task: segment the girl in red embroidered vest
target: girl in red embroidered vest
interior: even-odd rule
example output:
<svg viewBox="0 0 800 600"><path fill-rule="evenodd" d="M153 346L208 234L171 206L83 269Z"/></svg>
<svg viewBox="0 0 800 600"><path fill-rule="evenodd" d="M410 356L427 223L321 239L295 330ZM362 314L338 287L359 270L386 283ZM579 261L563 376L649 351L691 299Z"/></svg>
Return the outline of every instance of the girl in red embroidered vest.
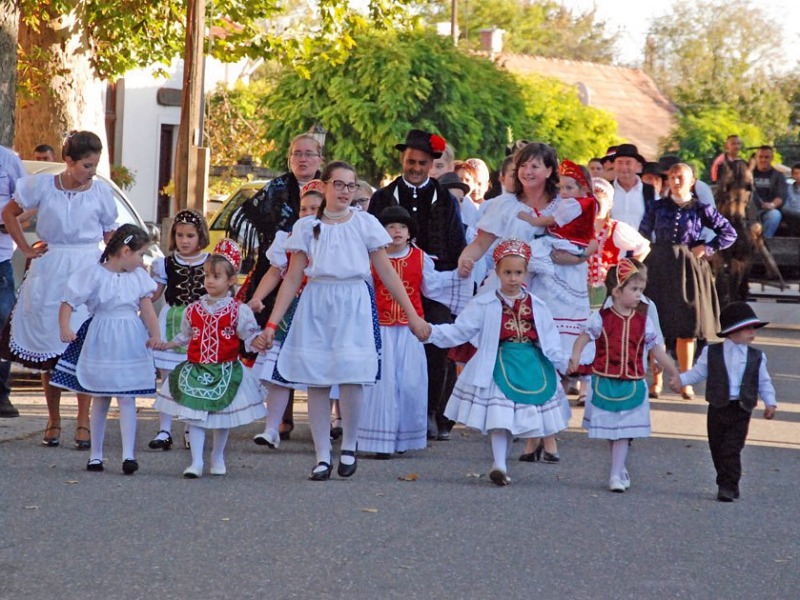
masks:
<svg viewBox="0 0 800 600"><path fill-rule="evenodd" d="M491 482L501 487L512 482L507 473L507 456L513 437L536 438L552 436L567 427L568 419L562 410L562 403L566 403L563 387L559 383L557 371L566 372L567 362L551 312L542 301L528 292L522 284L527 273L530 247L520 240L512 239L501 242L494 250L493 257L500 286L497 292L479 294L472 299L453 324L434 325L432 335L427 341L441 347L451 347L472 340L478 351L467 363L458 379L445 411L445 417L490 435L494 462L489 474Z"/></svg>
<svg viewBox="0 0 800 600"><path fill-rule="evenodd" d="M166 302L159 315L159 327L162 339L166 342L171 341L179 331L184 311L189 304L196 301L205 293L203 266L208 257L208 253L201 250L209 244L208 228L205 220L201 214L191 209L180 210L175 216L169 234L169 250L173 253L168 257L156 259L152 266L152 276L158 285L153 301L157 301L163 293ZM168 351L158 350L154 351L154 361L163 381L176 366L187 359L185 347ZM149 443L149 449L171 450L173 443L171 432L172 416L162 411L159 415L159 432Z"/></svg>
<svg viewBox="0 0 800 600"><path fill-rule="evenodd" d="M381 377L374 386L365 388L364 407L358 430L358 446L360 450L375 453L375 458L388 459L393 453L425 448L427 435L427 398L428 382L426 357L423 345L410 331L407 318L399 304L392 296L373 267L372 272L383 353ZM418 316L423 317L422 296L445 304L454 314L458 314L472 297L473 284L470 278L460 278L456 271L436 272L432 258L409 243L413 236L411 215L402 206L389 206L380 213L379 220L393 240L387 248L387 254L394 270L400 277Z"/></svg>
<svg viewBox="0 0 800 600"><path fill-rule="evenodd" d="M185 478L193 479L202 476L204 464L203 455L206 428L213 430L213 445L210 470L211 475L226 475L224 452L230 428L244 425L265 416L264 393L256 377L239 360L239 339L244 340L246 349L261 331L250 308L232 297L231 292L236 282L241 260L238 247L230 239L223 239L216 247L204 265L206 294L187 308L182 319L180 332L172 341L162 344L163 350L188 345L188 360L176 366L158 393L155 408L185 421L189 426L189 435L192 463L183 473Z"/></svg>
<svg viewBox="0 0 800 600"><path fill-rule="evenodd" d="M584 425L591 438L608 439L611 453L609 488L612 492L623 492L631 486L626 462L630 439L650 436L650 425L648 393L645 377L645 359L648 350L652 348L655 358L670 376L677 375L677 370L663 347L663 341L645 313L637 311L647 280L645 267L639 261L625 258L617 266L609 270L607 284L613 302L612 306L592 313L584 331L577 337L570 362L570 371L577 368L583 348L591 341L595 341L594 375L584 418Z"/></svg>

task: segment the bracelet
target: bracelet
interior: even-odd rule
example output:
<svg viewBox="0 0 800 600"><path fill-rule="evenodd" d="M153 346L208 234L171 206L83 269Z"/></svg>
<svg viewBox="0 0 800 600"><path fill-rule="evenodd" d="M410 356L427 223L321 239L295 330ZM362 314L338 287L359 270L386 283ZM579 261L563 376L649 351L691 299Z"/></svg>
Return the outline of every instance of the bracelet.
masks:
<svg viewBox="0 0 800 600"><path fill-rule="evenodd" d="M277 331L278 327L278 325L272 322L267 322L266 326L265 324L265 329L272 329L273 331Z"/></svg>

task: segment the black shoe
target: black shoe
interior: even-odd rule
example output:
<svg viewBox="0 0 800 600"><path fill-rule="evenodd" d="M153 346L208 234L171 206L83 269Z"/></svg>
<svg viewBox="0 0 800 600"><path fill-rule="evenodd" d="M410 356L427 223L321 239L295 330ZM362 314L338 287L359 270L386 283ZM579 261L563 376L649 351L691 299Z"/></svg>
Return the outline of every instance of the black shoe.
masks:
<svg viewBox="0 0 800 600"><path fill-rule="evenodd" d="M341 418L335 418L330 429L330 439L333 441L337 440L342 437L343 431L341 424Z"/></svg>
<svg viewBox="0 0 800 600"><path fill-rule="evenodd" d="M100 472L104 471L103 461L99 459L92 459L88 461L86 469L91 472Z"/></svg>
<svg viewBox="0 0 800 600"><path fill-rule="evenodd" d="M541 460L544 449L543 441L540 440L536 448L531 452L520 455L519 460L523 462L538 462Z"/></svg>
<svg viewBox="0 0 800 600"><path fill-rule="evenodd" d="M734 491L729 489L720 487L718 490L717 501L729 503L734 501L735 495Z"/></svg>
<svg viewBox="0 0 800 600"><path fill-rule="evenodd" d="M357 466L357 460L355 451L349 450L342 450L341 453L344 456L350 456L354 457L355 461L350 465L343 464L340 460L337 470L338 476L346 478L352 476L356 472Z"/></svg>
<svg viewBox="0 0 800 600"><path fill-rule="evenodd" d="M135 473L139 468L138 462L133 459L124 459L122 466L123 473L126 475L131 475Z"/></svg>
<svg viewBox="0 0 800 600"><path fill-rule="evenodd" d="M331 464L326 462L320 461L312 471L308 479L312 481L324 481L329 479L331 474L332 468ZM316 470L320 467L324 467L326 469L322 471Z"/></svg>
<svg viewBox="0 0 800 600"><path fill-rule="evenodd" d="M436 439L438 441L449 441L451 436L451 431L445 427L440 427Z"/></svg>
<svg viewBox="0 0 800 600"><path fill-rule="evenodd" d="M391 454L389 453L374 453L372 457L376 460L387 460L391 459Z"/></svg>
<svg viewBox="0 0 800 600"><path fill-rule="evenodd" d="M13 405L8 398L0 399L0 418L12 418L19 417L19 412L17 408L13 406Z"/></svg>
<svg viewBox="0 0 800 600"><path fill-rule="evenodd" d="M737 486L733 489L733 495L735 499L739 499L740 497L740 491L737 484Z"/></svg>
<svg viewBox="0 0 800 600"><path fill-rule="evenodd" d="M74 443L76 449L81 450L87 450L91 448L91 443L90 439L84 440L77 440L77 436ZM82 430L86 432L90 435L90 431L87 427L79 426L76 429L76 436L78 431Z"/></svg>
<svg viewBox="0 0 800 600"><path fill-rule="evenodd" d="M282 420L282 425L288 426L288 429L283 430L279 432L279 437L281 441L286 441L291 439L291 433L294 429L294 422L290 420Z"/></svg>
<svg viewBox="0 0 800 600"><path fill-rule="evenodd" d="M158 432L157 436L163 433L167 435L166 439L161 439L157 437L153 439L148 443L148 448L156 450L160 449L166 451L171 450L173 444L173 440L169 431L162 430Z"/></svg>
<svg viewBox="0 0 800 600"><path fill-rule="evenodd" d="M550 453L546 451L543 451L542 460L547 463L556 463L560 462L560 455L558 452L554 453Z"/></svg>
<svg viewBox="0 0 800 600"><path fill-rule="evenodd" d="M44 432L45 434L42 439L41 443L45 446L50 447L58 447L60 443L60 439L61 427L47 427ZM48 432L56 432L59 433L55 436L51 435L47 436Z"/></svg>
<svg viewBox="0 0 800 600"><path fill-rule="evenodd" d="M510 484L511 480L507 473L499 469L493 469L489 474L490 481L498 486L506 486Z"/></svg>

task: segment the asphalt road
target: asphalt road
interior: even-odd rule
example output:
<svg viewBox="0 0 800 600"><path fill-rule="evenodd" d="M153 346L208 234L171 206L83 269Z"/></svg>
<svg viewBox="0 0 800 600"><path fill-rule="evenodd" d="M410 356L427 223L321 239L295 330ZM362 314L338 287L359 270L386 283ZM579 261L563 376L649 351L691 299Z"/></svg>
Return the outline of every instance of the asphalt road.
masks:
<svg viewBox="0 0 800 600"><path fill-rule="evenodd" d="M759 408L744 455L742 498L733 504L716 503L713 468L704 435L706 409L701 398L688 402L669 394L652 403L653 437L633 443L629 463L634 486L625 495L607 492L608 457L605 442L590 440L575 426L560 435L560 465L510 462L513 485L498 489L486 480L491 457L488 441L477 433L456 429L452 440L390 461L359 460L358 472L351 480L305 481L315 459L303 415L292 439L273 452L251 443L256 425L233 431L227 453L228 476L185 480L180 477L189 460L187 450L149 451L145 446L158 427L155 413L141 400L137 449L141 470L132 477L122 476L117 419L108 424L106 473L86 472L87 454L69 448L73 423L66 425L60 449L43 448L38 443L47 414L36 389L21 390L13 396L24 417L0 421L0 511L0 598L7 599L310 598L588 598L800 599L800 414L799 387L800 332L766 329L760 338L778 392L779 410L774 422L763 421ZM523 450L518 442L511 451L514 458ZM581 412L576 409L571 424L578 425ZM66 399L68 415L75 403ZM416 474L412 482L398 478Z"/></svg>

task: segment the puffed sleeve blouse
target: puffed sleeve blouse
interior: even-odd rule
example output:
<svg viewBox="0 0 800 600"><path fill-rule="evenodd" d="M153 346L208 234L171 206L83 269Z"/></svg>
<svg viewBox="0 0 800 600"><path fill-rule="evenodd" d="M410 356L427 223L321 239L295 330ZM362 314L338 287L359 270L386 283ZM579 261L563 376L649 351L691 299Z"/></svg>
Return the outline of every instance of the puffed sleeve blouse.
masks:
<svg viewBox="0 0 800 600"><path fill-rule="evenodd" d="M736 239L737 235L730 222L713 207L702 203L694 195L692 201L682 206L677 205L670 197L660 199L648 204L638 232L649 240L652 234L655 243L660 244L686 245L691 247L705 243L708 254L730 247ZM714 238L704 242L700 234L705 226L716 234Z"/></svg>

